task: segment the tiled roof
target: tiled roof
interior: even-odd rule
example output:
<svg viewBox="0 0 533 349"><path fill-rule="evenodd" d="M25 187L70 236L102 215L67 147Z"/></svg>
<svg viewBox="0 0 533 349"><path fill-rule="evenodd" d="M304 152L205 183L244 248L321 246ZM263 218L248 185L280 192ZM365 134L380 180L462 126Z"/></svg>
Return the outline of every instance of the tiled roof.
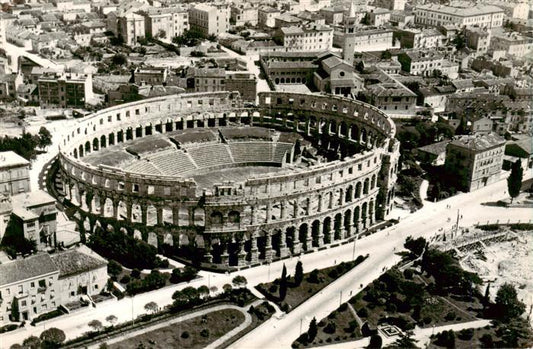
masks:
<svg viewBox="0 0 533 349"><path fill-rule="evenodd" d="M7 285L15 282L37 277L41 275L49 274L59 270L58 268L54 263L51 258L46 252L28 257L24 259L16 260L4 264L0 264L0 286Z"/></svg>
<svg viewBox="0 0 533 349"><path fill-rule="evenodd" d="M91 256L81 249L74 249L61 252L51 256L52 260L59 269L59 277L62 278L97 269L108 264L108 263L95 253L91 251L94 256Z"/></svg>
<svg viewBox="0 0 533 349"><path fill-rule="evenodd" d="M418 148L418 150L433 154L438 155L445 152L447 145L451 142L448 140L447 140L435 143Z"/></svg>
<svg viewBox="0 0 533 349"><path fill-rule="evenodd" d="M6 151L4 152L0 152L0 168L15 166L19 166L28 165L31 163L29 161L12 151Z"/></svg>
<svg viewBox="0 0 533 349"><path fill-rule="evenodd" d="M496 146L505 144L505 140L499 136L495 134L488 134L486 135L472 135L462 136L453 140L450 144L464 148L470 149L476 151L480 151L491 148Z"/></svg>

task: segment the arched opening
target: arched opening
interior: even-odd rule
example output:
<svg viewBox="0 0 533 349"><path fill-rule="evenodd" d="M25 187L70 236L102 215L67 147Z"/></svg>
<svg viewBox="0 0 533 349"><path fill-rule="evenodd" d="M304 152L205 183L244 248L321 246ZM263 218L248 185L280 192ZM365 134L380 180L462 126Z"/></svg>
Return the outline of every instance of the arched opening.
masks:
<svg viewBox="0 0 533 349"><path fill-rule="evenodd" d="M199 226L205 226L205 212L203 208L195 208L193 212L193 215L194 225Z"/></svg>
<svg viewBox="0 0 533 349"><path fill-rule="evenodd" d="M372 175L371 182L371 189L374 189L376 185L376 175L374 175L376 174Z"/></svg>
<svg viewBox="0 0 533 349"><path fill-rule="evenodd" d="M337 240L338 240L342 238L342 217L341 213L339 213L335 215L334 228L334 235L335 233L334 239Z"/></svg>
<svg viewBox="0 0 533 349"><path fill-rule="evenodd" d="M347 210L344 215L344 229L348 234L351 232L352 220L352 212L351 210Z"/></svg>
<svg viewBox="0 0 533 349"><path fill-rule="evenodd" d="M228 215L228 223L233 224L239 224L240 222L240 213L237 211L230 211Z"/></svg>
<svg viewBox="0 0 533 349"><path fill-rule="evenodd" d="M221 226L223 223L223 217L221 213L217 211L215 211L211 213L210 217L210 221L211 225L217 226Z"/></svg>
<svg viewBox="0 0 533 349"><path fill-rule="evenodd" d="M351 202L353 197L353 186L351 185L349 185L346 191L345 197L345 201L347 202Z"/></svg>
<svg viewBox="0 0 533 349"><path fill-rule="evenodd" d="M356 184L355 197L356 198L360 198L361 196L362 185L361 182L359 182Z"/></svg>
<svg viewBox="0 0 533 349"><path fill-rule="evenodd" d="M305 223L300 225L298 233L299 239L299 240L303 245L305 250L309 250L311 247L312 246L308 246L307 238L308 234L308 225Z"/></svg>
<svg viewBox="0 0 533 349"><path fill-rule="evenodd" d="M324 242L327 244L331 243L332 239L331 238L331 219L330 217L326 217L323 222L323 230Z"/></svg>
<svg viewBox="0 0 533 349"><path fill-rule="evenodd" d="M106 136L104 135L103 134L100 138L100 146L101 148L105 148L107 147Z"/></svg>
<svg viewBox="0 0 533 349"><path fill-rule="evenodd" d="M363 194L368 194L369 190L369 180L367 177L364 182L363 189Z"/></svg>
<svg viewBox="0 0 533 349"><path fill-rule="evenodd" d="M89 141L88 140L85 144L85 151L86 153L90 153L91 151L91 145Z"/></svg>
<svg viewBox="0 0 533 349"><path fill-rule="evenodd" d="M99 149L99 142L98 138L94 138L92 144L92 150L94 151L98 151Z"/></svg>

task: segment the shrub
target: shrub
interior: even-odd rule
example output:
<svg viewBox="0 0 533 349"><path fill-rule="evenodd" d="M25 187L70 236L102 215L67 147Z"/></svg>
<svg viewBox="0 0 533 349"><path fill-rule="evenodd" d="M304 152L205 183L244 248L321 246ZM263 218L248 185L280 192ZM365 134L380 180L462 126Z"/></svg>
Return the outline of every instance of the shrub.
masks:
<svg viewBox="0 0 533 349"><path fill-rule="evenodd" d="M351 332L355 331L355 330L357 327L357 321L355 320L351 320L349 323L348 331Z"/></svg>
<svg viewBox="0 0 533 349"><path fill-rule="evenodd" d="M336 279L337 278L339 273L338 272L336 269L333 269L329 271L328 276L334 279Z"/></svg>
<svg viewBox="0 0 533 349"><path fill-rule="evenodd" d="M277 285L273 284L269 287L268 291L271 293L277 293L278 287Z"/></svg>
<svg viewBox="0 0 533 349"><path fill-rule="evenodd" d="M423 323L427 325L431 323L432 322L432 318L429 316L427 316L423 318Z"/></svg>
<svg viewBox="0 0 533 349"><path fill-rule="evenodd" d="M136 279L140 278L140 270L136 268L135 268L131 271L130 275L132 278L136 278Z"/></svg>
<svg viewBox="0 0 533 349"><path fill-rule="evenodd" d="M368 310L364 307L362 308L361 309L357 311L358 316L366 318L368 315Z"/></svg>
<svg viewBox="0 0 533 349"><path fill-rule="evenodd" d="M189 338L190 334L189 336L189 332L186 331L182 332L181 337L181 338L185 339Z"/></svg>
<svg viewBox="0 0 533 349"><path fill-rule="evenodd" d="M201 336L205 338L209 337L209 330L207 329L203 329L200 333Z"/></svg>
<svg viewBox="0 0 533 349"><path fill-rule="evenodd" d="M451 311L446 314L445 319L447 321L451 321L455 319L456 317L456 313L452 311Z"/></svg>
<svg viewBox="0 0 533 349"><path fill-rule="evenodd" d="M459 332L458 337L462 340L468 341L471 340L474 334L474 330L472 329L464 329Z"/></svg>
<svg viewBox="0 0 533 349"><path fill-rule="evenodd" d="M336 317L336 311L331 312L328 316L328 319L335 319Z"/></svg>
<svg viewBox="0 0 533 349"><path fill-rule="evenodd" d="M340 312L346 311L348 307L347 303L344 303L340 305L338 309L339 313Z"/></svg>
<svg viewBox="0 0 533 349"><path fill-rule="evenodd" d="M123 284L128 284L130 281L130 276L126 275L125 275L121 278L120 282Z"/></svg>
<svg viewBox="0 0 533 349"><path fill-rule="evenodd" d="M405 278L410 280L411 278L412 280L413 274L414 274L412 269L408 269L404 270L404 274L403 272Z"/></svg>

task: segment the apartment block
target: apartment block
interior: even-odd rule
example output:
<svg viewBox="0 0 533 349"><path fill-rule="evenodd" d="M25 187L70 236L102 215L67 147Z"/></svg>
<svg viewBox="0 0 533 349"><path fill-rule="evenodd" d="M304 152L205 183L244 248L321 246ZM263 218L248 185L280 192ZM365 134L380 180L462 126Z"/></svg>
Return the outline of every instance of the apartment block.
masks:
<svg viewBox="0 0 533 349"><path fill-rule="evenodd" d="M39 103L42 108L73 108L84 107L87 102L93 99L92 84L92 74L86 74L66 73L58 74L51 73L42 75L38 80L39 98Z"/></svg>

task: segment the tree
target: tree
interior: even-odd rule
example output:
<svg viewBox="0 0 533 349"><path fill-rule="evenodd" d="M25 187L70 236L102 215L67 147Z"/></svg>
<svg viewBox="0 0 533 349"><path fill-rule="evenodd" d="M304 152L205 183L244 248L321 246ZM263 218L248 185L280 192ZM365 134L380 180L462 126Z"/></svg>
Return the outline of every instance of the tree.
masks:
<svg viewBox="0 0 533 349"><path fill-rule="evenodd" d="M151 301L151 302L145 304L144 309L149 313L156 313L158 310L158 304L155 302Z"/></svg>
<svg viewBox="0 0 533 349"><path fill-rule="evenodd" d="M388 50L386 50L381 53L381 59L384 60L388 60L392 58L392 55L390 51Z"/></svg>
<svg viewBox="0 0 533 349"><path fill-rule="evenodd" d="M308 331L307 330L308 335L308 339L310 343L313 341L317 334L318 329L317 324L316 318L314 316L310 323Z"/></svg>
<svg viewBox="0 0 533 349"><path fill-rule="evenodd" d="M25 238L23 229L22 224L20 224L17 217L12 213L6 227L4 235L1 241L1 246L11 258L15 258L18 253L23 255L27 255L37 250L35 241Z"/></svg>
<svg viewBox="0 0 533 349"><path fill-rule="evenodd" d="M417 339L416 341L413 337L412 339L412 334L408 332L407 334L401 334L399 338L389 346L386 348L392 348L405 349L409 348L409 349L413 348L418 348L416 345Z"/></svg>
<svg viewBox="0 0 533 349"><path fill-rule="evenodd" d="M44 148L52 144L52 136L50 132L43 126L39 129L38 137L39 135L39 146L40 148Z"/></svg>
<svg viewBox="0 0 533 349"><path fill-rule="evenodd" d="M166 31L162 29L160 29L156 35L157 38L166 38Z"/></svg>
<svg viewBox="0 0 533 349"><path fill-rule="evenodd" d="M232 288L231 284L224 284L222 288L223 288L224 293L228 294L231 293L233 288Z"/></svg>
<svg viewBox="0 0 533 349"><path fill-rule="evenodd" d="M110 275L115 278L121 273L123 269L121 265L117 262L116 261L111 259L112 260L109 260L107 268L109 275Z"/></svg>
<svg viewBox="0 0 533 349"><path fill-rule="evenodd" d="M456 35L452 42L456 49L459 50L465 48L466 44L465 38L463 33L460 33Z"/></svg>
<svg viewBox="0 0 533 349"><path fill-rule="evenodd" d="M245 277L238 275L232 279L232 284L237 288L245 287L247 283L247 279Z"/></svg>
<svg viewBox="0 0 533 349"><path fill-rule="evenodd" d="M448 331L444 331L437 334L435 344L447 348L454 348L455 346L455 334L452 329Z"/></svg>
<svg viewBox="0 0 533 349"><path fill-rule="evenodd" d="M485 294L483 300L484 307L487 307L490 303L490 282L488 282L487 285L485 292Z"/></svg>
<svg viewBox="0 0 533 349"><path fill-rule="evenodd" d="M383 343L381 336L377 334L375 334L370 337L370 341L368 346L367 347L367 348L372 349L380 349L382 346L382 341Z"/></svg>
<svg viewBox="0 0 533 349"><path fill-rule="evenodd" d="M359 61L355 66L355 68L359 73L363 73L363 72L365 68L364 63L363 61Z"/></svg>
<svg viewBox="0 0 533 349"><path fill-rule="evenodd" d="M508 283L504 283L499 289L496 295L495 303L494 308L494 314L497 319L504 321L508 321L512 319L517 318L524 312L526 308L525 304L518 300L516 290L514 285Z"/></svg>
<svg viewBox="0 0 533 349"><path fill-rule="evenodd" d="M115 54L112 58L112 64L116 66L120 66L128 64L127 63L127 57L123 54Z"/></svg>
<svg viewBox="0 0 533 349"><path fill-rule="evenodd" d="M279 288L279 298L280 300L284 300L286 296L287 288L287 272L285 264L283 264L283 266L280 283Z"/></svg>
<svg viewBox="0 0 533 349"><path fill-rule="evenodd" d="M421 256L424 251L425 247L426 249L427 244L426 240L422 237L415 239L414 239L410 236L408 236L404 244L404 247L409 250L414 257L417 257Z"/></svg>
<svg viewBox="0 0 533 349"><path fill-rule="evenodd" d="M41 341L38 337L34 336L31 336L27 338L22 343L24 348L33 349L40 349L41 347Z"/></svg>
<svg viewBox="0 0 533 349"><path fill-rule="evenodd" d="M117 321L119 319L114 315L110 315L106 317L106 321L110 323L112 327Z"/></svg>
<svg viewBox="0 0 533 349"><path fill-rule="evenodd" d="M90 327L95 331L98 332L103 329L103 327L102 323L98 320L93 320L89 322L88 325Z"/></svg>
<svg viewBox="0 0 533 349"><path fill-rule="evenodd" d="M464 117L462 116L460 120L460 122L455 132L456 135L464 135L468 134L468 131L466 121Z"/></svg>
<svg viewBox="0 0 533 349"><path fill-rule="evenodd" d="M15 297L13 297L13 300L11 306L11 320L15 322L18 322L20 318L20 314L19 307L18 299Z"/></svg>
<svg viewBox="0 0 533 349"><path fill-rule="evenodd" d="M514 199L519 195L522 184L523 175L523 171L520 160L516 160L513 164L511 168L511 173L507 179L507 183L509 194L511 198L511 204Z"/></svg>
<svg viewBox="0 0 533 349"><path fill-rule="evenodd" d="M43 347L48 348L56 348L60 346L60 344L64 342L66 338L65 333L61 330L57 328L53 327L46 330L41 333L40 338L41 339L43 343Z"/></svg>
<svg viewBox="0 0 533 349"><path fill-rule="evenodd" d="M294 281L297 287L298 286L299 286L303 280L304 276L303 269L303 265L301 261L298 261L295 268Z"/></svg>
<svg viewBox="0 0 533 349"><path fill-rule="evenodd" d="M205 285L201 285L203 286L198 287L198 293L201 298L203 298L209 296L210 292L209 288Z"/></svg>
<svg viewBox="0 0 533 349"><path fill-rule="evenodd" d="M365 13L364 17L362 18L360 23L364 25L370 25L370 17L369 13Z"/></svg>

